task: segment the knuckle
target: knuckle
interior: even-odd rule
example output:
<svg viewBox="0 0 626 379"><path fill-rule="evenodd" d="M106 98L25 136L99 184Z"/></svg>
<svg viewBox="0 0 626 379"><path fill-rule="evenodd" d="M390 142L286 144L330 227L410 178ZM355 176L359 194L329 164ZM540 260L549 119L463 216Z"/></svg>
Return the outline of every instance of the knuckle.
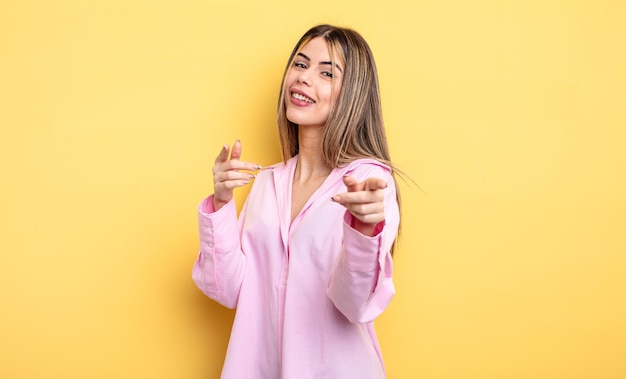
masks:
<svg viewBox="0 0 626 379"><path fill-rule="evenodd" d="M359 204L355 206L355 210L360 214L364 216L367 216L368 213L367 206L363 204Z"/></svg>

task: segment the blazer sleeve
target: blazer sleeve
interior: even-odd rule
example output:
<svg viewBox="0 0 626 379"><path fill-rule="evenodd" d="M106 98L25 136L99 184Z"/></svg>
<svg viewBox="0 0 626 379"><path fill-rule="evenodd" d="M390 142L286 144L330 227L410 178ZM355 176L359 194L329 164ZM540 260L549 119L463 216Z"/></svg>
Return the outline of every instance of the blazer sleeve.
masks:
<svg viewBox="0 0 626 379"><path fill-rule="evenodd" d="M384 206L385 220L377 225L376 230L377 234L371 237L362 234L351 227L353 216L346 210L343 225L343 244L338 262L331 276L327 290L327 294L334 304L351 323L366 323L371 322L381 314L387 306L395 293L392 277L392 265L391 248L397 236L400 218L395 185L393 178L387 171L381 173L382 169L365 177L383 177L389 183L385 191Z"/></svg>
<svg viewBox="0 0 626 379"><path fill-rule="evenodd" d="M246 265L246 258L241 249L239 234L239 224L234 200L232 200L217 211L213 209L213 195L201 202L198 208L198 221L200 244L200 250L192 271L192 277L198 288L210 298L229 308L235 308L237 303Z"/></svg>

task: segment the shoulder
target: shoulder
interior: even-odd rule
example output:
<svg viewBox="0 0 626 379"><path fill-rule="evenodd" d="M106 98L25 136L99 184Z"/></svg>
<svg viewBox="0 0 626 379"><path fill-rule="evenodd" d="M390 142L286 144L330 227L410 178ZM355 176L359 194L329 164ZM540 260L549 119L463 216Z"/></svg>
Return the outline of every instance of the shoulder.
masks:
<svg viewBox="0 0 626 379"><path fill-rule="evenodd" d="M358 159L341 168L342 175L349 175L353 176L358 180L362 180L371 177L378 177L393 182L392 169L387 165L374 159L366 158Z"/></svg>

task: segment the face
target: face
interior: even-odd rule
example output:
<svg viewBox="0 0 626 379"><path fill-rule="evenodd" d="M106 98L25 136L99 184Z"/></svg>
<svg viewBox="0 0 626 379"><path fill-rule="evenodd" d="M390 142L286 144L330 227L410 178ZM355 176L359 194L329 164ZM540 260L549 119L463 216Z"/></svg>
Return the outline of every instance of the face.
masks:
<svg viewBox="0 0 626 379"><path fill-rule="evenodd" d="M316 37L304 45L296 55L294 61L285 78L285 94L284 94L287 119L293 123L303 126L324 126L330 114L332 108L341 88L343 69L340 62L331 62L328 44L322 37Z"/></svg>

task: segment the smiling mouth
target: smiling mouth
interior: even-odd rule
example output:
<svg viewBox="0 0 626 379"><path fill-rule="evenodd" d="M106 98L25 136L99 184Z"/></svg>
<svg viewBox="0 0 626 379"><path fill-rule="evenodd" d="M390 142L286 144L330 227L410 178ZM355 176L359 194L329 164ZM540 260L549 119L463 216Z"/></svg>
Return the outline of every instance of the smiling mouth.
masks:
<svg viewBox="0 0 626 379"><path fill-rule="evenodd" d="M298 93L293 92L292 91L291 96L297 100L303 101L309 103L315 103L315 101L309 98L308 97Z"/></svg>

